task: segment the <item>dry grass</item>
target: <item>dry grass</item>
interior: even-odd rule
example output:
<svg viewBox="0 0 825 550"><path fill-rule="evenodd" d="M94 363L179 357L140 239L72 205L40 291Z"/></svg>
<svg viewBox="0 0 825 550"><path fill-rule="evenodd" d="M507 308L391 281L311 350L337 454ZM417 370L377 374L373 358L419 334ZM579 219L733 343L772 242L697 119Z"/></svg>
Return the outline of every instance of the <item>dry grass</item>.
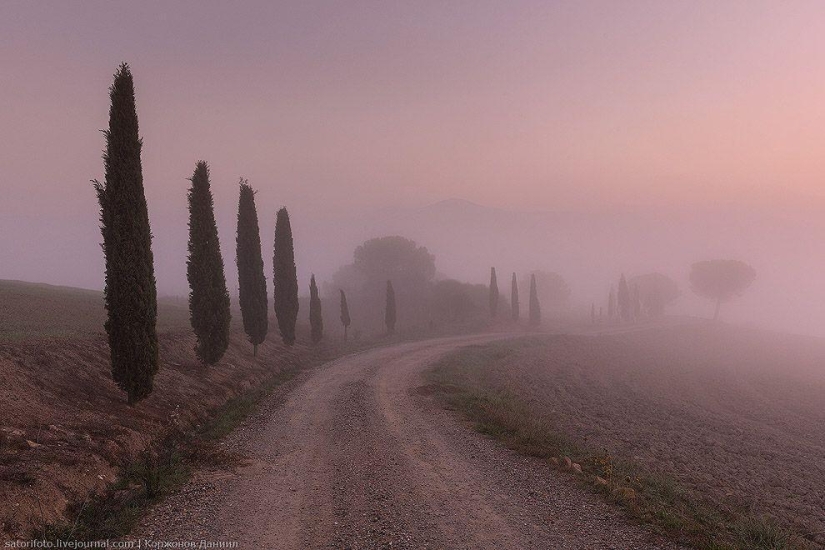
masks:
<svg viewBox="0 0 825 550"><path fill-rule="evenodd" d="M105 313L102 292L18 281L0 280L0 343L17 343L45 339L67 339L88 338L102 335ZM158 306L158 326L160 332L188 329L189 324L189 313L186 301L167 298L160 298Z"/></svg>
<svg viewBox="0 0 825 550"><path fill-rule="evenodd" d="M824 437L815 395L824 387L815 367L825 354L822 342L728 329L701 327L684 328L610 337L550 337L528 338L464 350L440 362L429 375L452 405L469 416L480 430L524 454L545 458L567 456L582 465L586 485L625 508L631 516L657 530L701 548L758 549L819 547L825 484L819 471ZM777 476L786 484L784 491L776 487ZM594 486L597 475L609 483ZM777 435L776 425L783 426L783 438ZM783 463L770 460L780 455ZM790 419L796 427L787 430ZM780 364L785 371L771 369Z"/></svg>

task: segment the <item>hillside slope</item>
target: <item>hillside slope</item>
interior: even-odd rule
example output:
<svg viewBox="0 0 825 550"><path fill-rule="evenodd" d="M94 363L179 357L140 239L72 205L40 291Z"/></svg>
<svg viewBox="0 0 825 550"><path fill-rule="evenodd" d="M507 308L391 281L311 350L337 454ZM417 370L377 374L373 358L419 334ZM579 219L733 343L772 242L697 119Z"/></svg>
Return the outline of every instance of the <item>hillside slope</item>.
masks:
<svg viewBox="0 0 825 550"><path fill-rule="evenodd" d="M90 290L21 281L0 280L0 342L13 342L30 341L46 338L73 338L104 335L103 326L106 317L102 292ZM158 328L160 332L177 329L187 329L189 325L189 314L186 301L182 299L162 298L158 302Z"/></svg>
<svg viewBox="0 0 825 550"><path fill-rule="evenodd" d="M194 339L187 327L188 311L174 304L161 304L160 343L161 368L155 379L155 392L146 400L132 407L111 379L108 347L102 330L103 312L100 292L2 281L0 291L0 475L0 539L24 538L44 523L72 520L66 516L69 503L82 501L114 480L120 465L134 459L144 449L176 430L185 430L204 421L211 412L231 398L267 382L283 372L297 369L344 350L331 344L310 348L299 344L286 350L275 333L261 346L258 358L252 358L251 347L242 333L233 330L228 354L217 364L206 368L197 362L193 351Z"/></svg>

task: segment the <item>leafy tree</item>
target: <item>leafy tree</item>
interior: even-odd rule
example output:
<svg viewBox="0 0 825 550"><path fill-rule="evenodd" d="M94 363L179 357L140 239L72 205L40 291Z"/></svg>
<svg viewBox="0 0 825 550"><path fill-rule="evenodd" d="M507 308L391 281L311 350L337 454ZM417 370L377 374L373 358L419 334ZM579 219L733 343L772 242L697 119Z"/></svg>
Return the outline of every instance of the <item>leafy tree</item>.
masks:
<svg viewBox="0 0 825 550"><path fill-rule="evenodd" d="M663 314L666 306L678 298L680 294L678 285L673 279L663 274L654 272L634 277L628 281L629 284L638 286L641 300L642 307L647 314L653 316L658 316Z"/></svg>
<svg viewBox="0 0 825 550"><path fill-rule="evenodd" d="M344 340L347 341L348 335L348 329L351 323L351 320L347 300L346 295L343 289L340 289L340 317L342 324L344 328Z"/></svg>
<svg viewBox="0 0 825 550"><path fill-rule="evenodd" d="M519 301L518 286L517 279L515 271L512 276L511 287L511 301L512 317L513 321L518 321L520 316L519 305Z"/></svg>
<svg viewBox="0 0 825 550"><path fill-rule="evenodd" d="M620 317L626 321L630 320L632 312L631 296L624 273L622 274L619 282L617 299Z"/></svg>
<svg viewBox="0 0 825 550"><path fill-rule="evenodd" d="M264 272L258 219L255 202L255 192L245 179L241 179L237 226L236 255L239 283L239 300L245 332L253 346L253 355L257 356L258 345L265 340L268 330L268 306L266 282Z"/></svg>
<svg viewBox="0 0 825 550"><path fill-rule="evenodd" d="M297 273L294 256L293 240L289 216L286 208L282 208L277 212L274 245L273 270L273 285L274 289L273 298L274 308L283 342L288 346L292 346L295 341L295 329L299 307Z"/></svg>
<svg viewBox="0 0 825 550"><path fill-rule="evenodd" d="M319 295L318 288L316 284L314 274L312 274L310 284L310 313L309 313L311 329L311 339L314 344L320 342L323 336L323 322L321 306L321 301Z"/></svg>
<svg viewBox="0 0 825 550"><path fill-rule="evenodd" d="M495 318L497 314L498 303L499 297L499 289L498 291L496 272L494 267L491 267L491 271L489 293L489 304L490 314L492 318Z"/></svg>
<svg viewBox="0 0 825 550"><path fill-rule="evenodd" d="M369 240L355 249L353 262L340 268L333 276L330 286L334 289L343 289L346 293L354 323L359 326L377 330L385 326L383 315L385 306L383 293L375 291L379 288L383 288L387 280L392 280L395 287L397 300L405 306L398 313L399 321L409 325L426 323L430 316L428 295L436 272L434 258L425 247L420 246L413 241L399 236L389 236Z"/></svg>
<svg viewBox="0 0 825 550"><path fill-rule="evenodd" d="M742 294L752 283L756 276L756 272L749 264L736 260L711 260L694 263L691 268L690 279L692 290L698 295L715 301L716 305L713 319L716 320L722 303Z"/></svg>
<svg viewBox="0 0 825 550"><path fill-rule="evenodd" d="M532 273L530 280L529 312L529 324L533 326L538 326L541 321L541 311L536 280L536 275Z"/></svg>
<svg viewBox="0 0 825 550"><path fill-rule="evenodd" d="M190 287L189 302L191 323L197 339L195 353L200 361L208 365L218 362L224 354L229 344L230 305L213 206L213 199L210 187L208 166L205 161L198 161L192 177L188 195L189 207L189 233L187 275Z"/></svg>
<svg viewBox="0 0 825 550"><path fill-rule="evenodd" d="M144 190L140 155L142 143L140 138L136 111L133 78L128 65L124 63L117 70L110 91L109 127L105 132L106 148L103 156L105 175L104 183L93 181L100 207L100 218L105 260L105 305L108 316L105 325L109 343L113 377L119 388L127 393L129 403L133 404L147 397L153 389L153 377L157 373L159 361L156 328L157 302L151 243L152 239Z"/></svg>
<svg viewBox="0 0 825 550"><path fill-rule="evenodd" d="M394 334L396 322L396 305L395 294L391 280L388 279L386 289L386 298L385 323L388 334Z"/></svg>

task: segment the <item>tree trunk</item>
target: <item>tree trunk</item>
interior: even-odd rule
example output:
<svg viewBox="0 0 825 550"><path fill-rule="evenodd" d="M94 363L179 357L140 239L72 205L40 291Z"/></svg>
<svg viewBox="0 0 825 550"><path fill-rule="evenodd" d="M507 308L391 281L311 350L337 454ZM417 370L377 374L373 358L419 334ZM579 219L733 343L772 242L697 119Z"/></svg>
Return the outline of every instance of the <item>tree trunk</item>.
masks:
<svg viewBox="0 0 825 550"><path fill-rule="evenodd" d="M344 326L344 341L346 342L348 339L348 327L346 326Z"/></svg>
<svg viewBox="0 0 825 550"><path fill-rule="evenodd" d="M253 344L253 357L257 357L258 345L259 344Z"/></svg>

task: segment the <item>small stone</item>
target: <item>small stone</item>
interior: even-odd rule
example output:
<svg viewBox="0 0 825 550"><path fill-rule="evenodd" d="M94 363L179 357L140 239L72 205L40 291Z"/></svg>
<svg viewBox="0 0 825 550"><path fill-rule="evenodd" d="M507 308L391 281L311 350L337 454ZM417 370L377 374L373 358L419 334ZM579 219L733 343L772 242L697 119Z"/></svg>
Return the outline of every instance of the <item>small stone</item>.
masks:
<svg viewBox="0 0 825 550"><path fill-rule="evenodd" d="M607 486L608 483L607 480L599 476L596 476L594 482L595 486Z"/></svg>
<svg viewBox="0 0 825 550"><path fill-rule="evenodd" d="M568 469L572 467L572 461L569 457L565 456L563 458L565 465L566 468Z"/></svg>
<svg viewBox="0 0 825 550"><path fill-rule="evenodd" d="M572 468L576 473L580 474L582 473L582 469L580 464L576 463L572 463Z"/></svg>

